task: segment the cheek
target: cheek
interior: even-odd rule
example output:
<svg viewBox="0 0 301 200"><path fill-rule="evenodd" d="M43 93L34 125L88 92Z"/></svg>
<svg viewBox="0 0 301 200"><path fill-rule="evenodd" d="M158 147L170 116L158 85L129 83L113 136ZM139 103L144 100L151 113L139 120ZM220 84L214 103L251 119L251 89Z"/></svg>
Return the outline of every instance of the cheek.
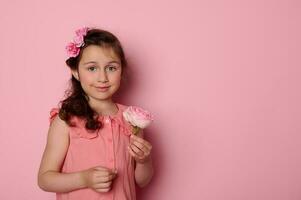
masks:
<svg viewBox="0 0 301 200"><path fill-rule="evenodd" d="M91 85L89 84L93 83L94 78L93 75L94 74L82 73L81 76L81 83L84 85Z"/></svg>
<svg viewBox="0 0 301 200"><path fill-rule="evenodd" d="M121 78L121 74L119 73L115 73L117 74L112 74L111 79L111 81L117 84L118 83L120 83Z"/></svg>

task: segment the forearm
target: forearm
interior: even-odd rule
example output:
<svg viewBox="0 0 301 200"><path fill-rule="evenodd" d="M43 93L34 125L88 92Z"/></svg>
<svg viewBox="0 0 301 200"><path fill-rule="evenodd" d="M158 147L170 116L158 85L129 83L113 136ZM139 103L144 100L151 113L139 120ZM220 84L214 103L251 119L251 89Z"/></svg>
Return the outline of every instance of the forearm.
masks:
<svg viewBox="0 0 301 200"><path fill-rule="evenodd" d="M135 174L135 179L137 184L141 187L143 187L147 185L150 181L154 173L154 171L152 163L152 158L150 157L148 161L142 164L143 163L136 163Z"/></svg>
<svg viewBox="0 0 301 200"><path fill-rule="evenodd" d="M61 193L68 192L78 189L84 188L86 187L84 181L82 177L82 173L80 172L66 173L61 173L53 171L49 171L39 176L38 183L39 187L45 191L52 192L57 192Z"/></svg>

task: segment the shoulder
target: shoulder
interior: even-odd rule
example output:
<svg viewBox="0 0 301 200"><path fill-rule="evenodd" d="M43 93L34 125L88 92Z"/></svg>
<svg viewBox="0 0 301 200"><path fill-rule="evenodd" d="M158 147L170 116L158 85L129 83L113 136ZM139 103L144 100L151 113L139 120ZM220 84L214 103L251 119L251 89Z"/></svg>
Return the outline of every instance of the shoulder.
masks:
<svg viewBox="0 0 301 200"><path fill-rule="evenodd" d="M57 115L53 120L50 125L49 128L49 137L53 138L57 138L63 139L61 138L66 138L70 137L68 135L69 131L69 127L65 121L63 120Z"/></svg>
<svg viewBox="0 0 301 200"><path fill-rule="evenodd" d="M63 120L59 117L59 108L52 108L50 112L49 120L50 126L50 130L54 130L53 129L62 131L66 132L69 128L68 124Z"/></svg>
<svg viewBox="0 0 301 200"><path fill-rule="evenodd" d="M59 151L65 152L69 142L69 126L65 121L60 118L58 114L58 110L55 110L54 114L53 112L50 118L50 123L48 131L47 142L47 151L51 152L55 152L57 153Z"/></svg>

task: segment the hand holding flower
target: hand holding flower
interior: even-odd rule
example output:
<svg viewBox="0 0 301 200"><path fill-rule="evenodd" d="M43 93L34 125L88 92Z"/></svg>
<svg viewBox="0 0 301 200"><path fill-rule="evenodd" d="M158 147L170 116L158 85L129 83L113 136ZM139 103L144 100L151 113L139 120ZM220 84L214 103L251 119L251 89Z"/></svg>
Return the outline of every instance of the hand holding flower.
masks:
<svg viewBox="0 0 301 200"><path fill-rule="evenodd" d="M130 137L130 145L128 148L129 152L136 161L136 162L140 163L144 163L150 160L150 155L152 147L152 145L147 141L142 138L137 136L140 130L146 128L153 120L153 115L149 112L138 107L134 106L130 106L123 112L123 116L125 119L127 121L132 125L133 129L133 131Z"/></svg>
<svg viewBox="0 0 301 200"><path fill-rule="evenodd" d="M130 140L130 145L128 148L129 151L132 156L136 161L137 162L142 164L150 160L151 154L152 146L149 142L142 138L135 135L131 135Z"/></svg>

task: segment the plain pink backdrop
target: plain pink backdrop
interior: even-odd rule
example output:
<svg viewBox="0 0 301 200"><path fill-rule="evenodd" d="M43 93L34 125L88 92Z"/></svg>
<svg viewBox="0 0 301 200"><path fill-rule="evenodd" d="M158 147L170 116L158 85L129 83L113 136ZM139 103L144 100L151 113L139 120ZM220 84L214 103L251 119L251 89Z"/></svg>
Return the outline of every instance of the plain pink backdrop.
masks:
<svg viewBox="0 0 301 200"><path fill-rule="evenodd" d="M151 200L181 200L185 199L220 200L301 200L300 107L300 33L300 0L205 0L165 1L161 0L143 1L102 1L96 0L74 1L47 1L29 0L25 1L3 0L0 3L0 68L1 113L0 128L0 200L30 200L37 199L50 200L55 198L54 193L47 193L38 188L36 178L47 135L49 111L62 98L70 74L64 62L66 58L64 47L67 42L72 39L74 30L82 25L93 26L109 30L119 37L123 45L130 64L131 74L131 81L126 91L120 99L121 103L140 106L153 112L156 121L146 130L146 137L153 145L153 155L155 170L155 175L150 185L146 188L138 191L138 199Z"/></svg>

